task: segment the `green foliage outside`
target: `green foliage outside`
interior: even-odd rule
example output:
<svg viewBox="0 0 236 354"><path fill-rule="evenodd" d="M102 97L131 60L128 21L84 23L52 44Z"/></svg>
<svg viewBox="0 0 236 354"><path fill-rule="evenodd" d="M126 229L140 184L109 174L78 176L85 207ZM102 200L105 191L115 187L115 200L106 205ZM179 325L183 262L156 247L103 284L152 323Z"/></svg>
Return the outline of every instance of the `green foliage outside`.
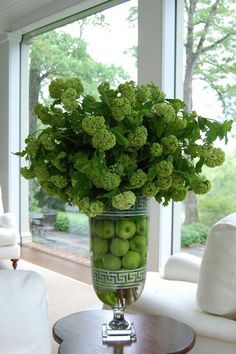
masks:
<svg viewBox="0 0 236 354"><path fill-rule="evenodd" d="M225 162L222 166L216 168L214 171L208 168L203 170L204 174L205 173L211 178L213 187L209 194L204 199L202 196L198 196L198 200L199 214L200 222L210 227L216 222L227 215L236 211L236 172L236 155L228 155Z"/></svg>
<svg viewBox="0 0 236 354"><path fill-rule="evenodd" d="M55 230L60 231L66 232L78 235L79 236L87 237L89 232L88 225L88 219L85 215L78 212L79 213L65 212L58 212L55 225L54 226Z"/></svg>
<svg viewBox="0 0 236 354"><path fill-rule="evenodd" d="M205 225L200 223L193 223L195 224L184 225L182 226L181 231L181 246L183 247L187 247L191 245L198 244L205 244L209 228Z"/></svg>
<svg viewBox="0 0 236 354"><path fill-rule="evenodd" d="M234 197L236 194L236 155L228 155L223 165L213 170L206 167L203 168L203 172L212 180L212 190L205 196L197 196L199 216L199 223L195 223L187 225L183 224L181 228L181 241L183 248L193 244L205 244L205 240L208 231L217 221L231 213L236 212L236 198Z"/></svg>

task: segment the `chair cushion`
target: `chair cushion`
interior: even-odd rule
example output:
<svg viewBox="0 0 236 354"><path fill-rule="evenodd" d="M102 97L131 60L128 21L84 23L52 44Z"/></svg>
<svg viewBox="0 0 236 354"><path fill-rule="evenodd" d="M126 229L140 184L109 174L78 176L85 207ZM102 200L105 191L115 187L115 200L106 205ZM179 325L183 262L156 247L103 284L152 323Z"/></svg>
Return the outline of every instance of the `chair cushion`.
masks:
<svg viewBox="0 0 236 354"><path fill-rule="evenodd" d="M0 227L7 228L12 228L16 229L16 219L14 214L10 212L6 212L8 213L4 213L0 215Z"/></svg>
<svg viewBox="0 0 236 354"><path fill-rule="evenodd" d="M15 229L11 229L0 227L0 247L5 246L12 245L16 244L17 238L17 233Z"/></svg>
<svg viewBox="0 0 236 354"><path fill-rule="evenodd" d="M197 301L202 310L207 312L225 317L236 319L236 213L233 213L221 220L212 227L208 235L205 252L204 253L200 269L199 280L197 292Z"/></svg>
<svg viewBox="0 0 236 354"><path fill-rule="evenodd" d="M20 257L20 246L17 244L8 246L0 247L0 260L3 259L19 259Z"/></svg>
<svg viewBox="0 0 236 354"><path fill-rule="evenodd" d="M169 258L164 268L164 279L186 281L197 283L198 283L200 266L201 262L201 258L194 255L182 252L180 252L169 257Z"/></svg>

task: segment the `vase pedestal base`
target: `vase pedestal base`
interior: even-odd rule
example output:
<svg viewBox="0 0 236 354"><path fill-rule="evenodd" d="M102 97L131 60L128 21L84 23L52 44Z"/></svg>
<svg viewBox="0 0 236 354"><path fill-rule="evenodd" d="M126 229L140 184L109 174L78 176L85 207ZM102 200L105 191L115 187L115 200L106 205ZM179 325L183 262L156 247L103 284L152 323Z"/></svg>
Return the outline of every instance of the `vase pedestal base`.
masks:
<svg viewBox="0 0 236 354"><path fill-rule="evenodd" d="M136 337L136 333L133 322L126 321L128 322L128 327L125 329L112 329L109 324L110 323L106 323L102 324L102 335L103 343L122 342L136 342L137 338Z"/></svg>

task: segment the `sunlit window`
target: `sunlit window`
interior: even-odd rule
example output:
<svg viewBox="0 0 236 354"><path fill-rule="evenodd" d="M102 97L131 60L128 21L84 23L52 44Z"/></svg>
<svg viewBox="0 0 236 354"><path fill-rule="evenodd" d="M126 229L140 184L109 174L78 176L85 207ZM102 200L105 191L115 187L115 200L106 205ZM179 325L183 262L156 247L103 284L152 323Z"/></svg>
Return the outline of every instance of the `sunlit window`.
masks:
<svg viewBox="0 0 236 354"><path fill-rule="evenodd" d="M184 100L187 104L187 109L193 109L203 116L219 121L226 119L233 119L235 115L236 99L236 88L235 65L236 60L235 43L235 37L232 30L236 26L235 4L231 3L217 2L212 0L204 1L196 1L186 0L185 5L185 61ZM212 190L206 195L197 195L190 192L187 199L182 205L181 218L182 222L181 239L182 247L193 253L202 256L206 239L209 228L220 219L236 210L236 182L235 178L236 154L235 126L226 146L223 141L217 143L225 152L225 162L222 166L212 169L208 167L203 169L203 173L212 181Z"/></svg>

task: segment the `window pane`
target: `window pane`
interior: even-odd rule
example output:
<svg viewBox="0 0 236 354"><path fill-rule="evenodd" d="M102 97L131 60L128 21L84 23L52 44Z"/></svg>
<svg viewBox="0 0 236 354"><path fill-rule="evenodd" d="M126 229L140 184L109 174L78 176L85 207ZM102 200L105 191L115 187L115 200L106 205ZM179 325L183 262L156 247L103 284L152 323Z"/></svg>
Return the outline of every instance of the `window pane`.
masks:
<svg viewBox="0 0 236 354"><path fill-rule="evenodd" d="M133 0L75 22L60 28L35 37L30 47L30 68L29 98L30 133L37 135L43 126L34 113L34 108L37 103L50 104L48 93L48 86L52 79L57 77L66 78L73 76L81 77L85 87L85 94L97 95L97 86L103 81L107 81L114 86L125 80L137 81L137 0ZM48 196L39 185L37 181L32 181L29 190L30 205L29 216L34 245L59 256L67 256L71 259L81 261L88 262L88 218L79 212L78 208L66 204L61 200Z"/></svg>
<svg viewBox="0 0 236 354"><path fill-rule="evenodd" d="M218 3L214 11L214 17L211 16L215 0L203 1L198 0L195 8L192 1L187 0L185 4L185 66L184 99L189 109L195 110L203 116L219 121L232 118L235 114L235 99L236 87L235 68L236 56L234 38L231 30L236 25L235 5L227 1L223 5ZM223 140L217 142L216 146L222 148L225 152L225 163L221 166L214 168L204 167L202 172L212 183L212 189L208 194L200 195L189 193L188 197L181 207L181 219L182 223L181 234L182 247L198 255L202 255L207 234L210 227L220 219L236 210L236 192L235 183L236 151L235 130L234 126L227 145L225 145Z"/></svg>

